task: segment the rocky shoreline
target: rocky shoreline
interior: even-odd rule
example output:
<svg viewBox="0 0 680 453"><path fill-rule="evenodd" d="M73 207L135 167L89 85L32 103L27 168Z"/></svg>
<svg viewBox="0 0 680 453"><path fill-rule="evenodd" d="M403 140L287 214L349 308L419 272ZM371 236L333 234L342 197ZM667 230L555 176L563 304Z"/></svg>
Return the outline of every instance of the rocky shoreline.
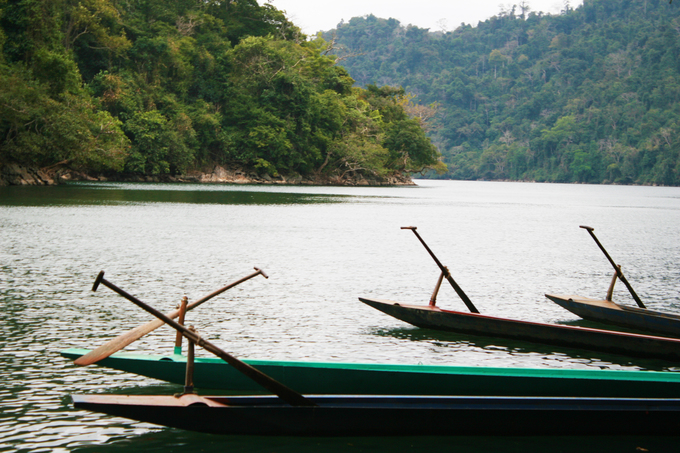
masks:
<svg viewBox="0 0 680 453"><path fill-rule="evenodd" d="M383 178L369 177L356 173L342 177L321 175L315 177L287 176L274 177L267 175L259 175L256 171L238 166L228 168L218 165L198 170L191 171L184 175L172 176L168 175L154 176L124 175L107 176L99 175L95 176L57 165L40 169L21 166L17 164L0 164L0 186L17 185L55 185L75 181L158 182L198 183L217 184L245 184L301 185L344 186L411 186L415 185L410 176L401 174L394 174Z"/></svg>

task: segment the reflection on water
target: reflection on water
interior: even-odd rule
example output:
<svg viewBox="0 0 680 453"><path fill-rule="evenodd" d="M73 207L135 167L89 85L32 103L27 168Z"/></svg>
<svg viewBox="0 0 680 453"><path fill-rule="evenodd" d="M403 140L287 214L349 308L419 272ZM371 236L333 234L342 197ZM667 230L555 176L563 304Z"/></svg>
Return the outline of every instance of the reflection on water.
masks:
<svg viewBox="0 0 680 453"><path fill-rule="evenodd" d="M401 327L389 329L374 329L371 333L381 336L388 336L398 339L414 342L422 342L431 344L435 348L441 350L448 349L464 353L472 351L478 354L507 354L506 366L541 368L545 367L556 368L589 368L594 367L604 369L633 369L659 371L680 371L680 367L662 361L597 352L509 339L452 333L412 327ZM589 327L603 328L602 324L592 323ZM492 366L496 359L492 359L483 365ZM573 325L581 324L574 322Z"/></svg>
<svg viewBox="0 0 680 453"><path fill-rule="evenodd" d="M680 188L671 188L430 181L420 181L418 187L380 188L184 185L162 184L77 184L55 187L0 187L0 408L0 451L226 451L421 451L428 448L464 451L541 451L558 444L562 451L665 451L679 439L591 438L322 439L223 437L189 433L72 409L69 393L175 392L177 388L147 378L92 366L80 368L58 355L60 350L72 347L93 348L151 318L109 290L89 291L96 275L103 268L109 281L165 312L174 308L184 295L193 301L251 272L256 265L271 276L249 280L189 313L188 322L196 325L203 336L239 358L477 366L677 370L677 364L636 359L413 328L361 304L356 297L388 298L409 303L427 303L440 271L411 233L398 228L413 224L483 314L542 322L581 323L571 314L543 298L546 292L603 297L611 277L611 268L579 224L591 225L649 308L680 313L680 242ZM172 352L174 333L163 327L125 349L166 355ZM465 309L453 290L442 287L437 304L443 308ZM614 300L631 303L624 287L616 289Z"/></svg>
<svg viewBox="0 0 680 453"><path fill-rule="evenodd" d="M91 205L112 205L136 203L181 203L237 205L262 205L324 203L338 203L346 201L347 195L337 195L275 192L263 192L231 190L185 190L178 190L182 185L155 185L156 189L134 190L121 184L109 185L71 184L54 187L0 187L0 205L15 206L39 206L70 205L74 206Z"/></svg>
<svg viewBox="0 0 680 453"><path fill-rule="evenodd" d="M327 438L293 438L285 437L269 438L246 436L226 436L198 435L170 429L137 436L130 440L123 439L109 445L74 448L70 451L81 453L103 453L135 450L142 447L150 451L192 451L209 453L229 451L254 453L289 452L304 453L331 452L400 452L453 451L463 453L496 452L501 453L518 453L552 451L563 453L604 452L666 452L671 442L677 442L680 438L628 437L595 436L571 437L471 437L417 437Z"/></svg>

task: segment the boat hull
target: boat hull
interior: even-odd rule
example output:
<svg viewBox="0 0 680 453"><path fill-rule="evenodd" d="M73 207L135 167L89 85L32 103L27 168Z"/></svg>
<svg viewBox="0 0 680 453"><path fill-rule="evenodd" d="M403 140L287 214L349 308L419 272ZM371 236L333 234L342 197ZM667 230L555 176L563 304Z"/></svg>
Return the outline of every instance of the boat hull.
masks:
<svg viewBox="0 0 680 453"><path fill-rule="evenodd" d="M362 302L387 314L410 324L423 328L519 340L637 357L676 360L680 359L680 339L669 338L579 327L521 321L478 314L444 310L437 307L421 305L408 305L386 300L359 298Z"/></svg>
<svg viewBox="0 0 680 453"><path fill-rule="evenodd" d="M497 435L680 435L680 400L674 399L496 397L492 396L470 397L383 396L318 396L308 397L317 407L291 407L275 397L201 397L190 395L179 397L163 396L73 395L74 406L78 408L186 430L217 434L315 436Z"/></svg>
<svg viewBox="0 0 680 453"><path fill-rule="evenodd" d="M610 301L597 300L578 296L551 295L546 293L547 298L569 311L585 319L610 324L677 337L680 337L680 316L646 309L618 305Z"/></svg>
<svg viewBox="0 0 680 453"><path fill-rule="evenodd" d="M514 368L385 364L376 364L248 360L246 362L285 385L306 394L445 395L552 396L646 397L650 398L671 397L680 398L680 373L620 370L533 368ZM120 352L100 361L98 365L183 385L185 377L186 357L179 355L163 356ZM196 358L193 380L196 387L242 393L266 392L262 388L222 360L213 358ZM90 352L86 349L70 349L60 352L64 357L75 359Z"/></svg>

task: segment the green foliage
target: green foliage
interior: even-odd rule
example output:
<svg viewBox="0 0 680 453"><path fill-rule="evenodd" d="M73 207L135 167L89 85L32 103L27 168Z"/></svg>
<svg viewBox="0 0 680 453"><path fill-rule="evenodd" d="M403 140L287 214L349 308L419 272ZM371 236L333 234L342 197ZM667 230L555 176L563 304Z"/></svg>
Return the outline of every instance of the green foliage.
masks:
<svg viewBox="0 0 680 453"><path fill-rule="evenodd" d="M195 133L192 128L190 119L185 115L179 115L175 118L169 119L156 110L152 111L137 112L125 123L124 127L133 144L132 151L126 164L127 170L138 173L159 175L184 170L193 162L193 153L189 144Z"/></svg>
<svg viewBox="0 0 680 453"><path fill-rule="evenodd" d="M566 7L559 15L530 13L524 2L472 27L464 24L452 31L429 31L372 16L351 19L323 36L335 39L338 55L351 75L370 92L377 89L370 84L380 81L416 94L419 104L438 104L437 115L427 124L430 138L440 149L449 171L440 177L463 179L502 179L571 182L680 185L678 132L680 119L680 4L657 0L612 2L607 0L589 0L577 8Z"/></svg>
<svg viewBox="0 0 680 453"><path fill-rule="evenodd" d="M409 172L421 172L427 167L432 166L437 160L438 153L436 147L432 144L421 127L418 121L411 119L405 119L393 122L386 128L386 134L383 144L389 151L389 157L391 165L401 170Z"/></svg>
<svg viewBox="0 0 680 453"><path fill-rule="evenodd" d="M178 174L205 164L245 163L265 174L344 176L353 173L381 175L396 171L415 171L439 164L438 153L422 130L420 119L410 119L406 113L403 89L385 87L353 88L354 81L330 54L332 45L320 38L310 41L271 4L260 5L254 0L181 0L173 2L149 0L0 0L0 36L2 75L0 91L0 158L35 165L48 165L65 160L86 169L116 171L146 175Z"/></svg>
<svg viewBox="0 0 680 453"><path fill-rule="evenodd" d="M65 54L50 51L44 48L38 48L35 53L32 59L32 73L37 80L49 88L49 95L56 97L67 92L73 94L77 93L80 88L80 76L76 65L72 58Z"/></svg>
<svg viewBox="0 0 680 453"><path fill-rule="evenodd" d="M38 166L46 166L63 161L69 161L75 168L100 170L109 169L120 170L123 165L128 146L128 141L121 131L121 123L107 112L99 110L88 96L82 93L77 94L63 93L58 100L51 98L53 87L31 79L27 71L12 71L5 67L0 69L0 133L3 138L0 148L0 159L8 161L16 161Z"/></svg>

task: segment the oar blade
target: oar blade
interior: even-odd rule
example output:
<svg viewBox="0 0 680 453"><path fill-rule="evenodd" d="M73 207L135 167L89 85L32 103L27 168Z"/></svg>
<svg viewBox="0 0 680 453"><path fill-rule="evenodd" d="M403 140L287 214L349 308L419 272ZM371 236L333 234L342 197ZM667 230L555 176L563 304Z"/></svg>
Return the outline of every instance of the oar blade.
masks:
<svg viewBox="0 0 680 453"><path fill-rule="evenodd" d="M144 336L165 324L159 320L152 320L152 321L133 329L119 336L99 347L80 357L73 362L77 365L82 366L90 365L106 358Z"/></svg>

